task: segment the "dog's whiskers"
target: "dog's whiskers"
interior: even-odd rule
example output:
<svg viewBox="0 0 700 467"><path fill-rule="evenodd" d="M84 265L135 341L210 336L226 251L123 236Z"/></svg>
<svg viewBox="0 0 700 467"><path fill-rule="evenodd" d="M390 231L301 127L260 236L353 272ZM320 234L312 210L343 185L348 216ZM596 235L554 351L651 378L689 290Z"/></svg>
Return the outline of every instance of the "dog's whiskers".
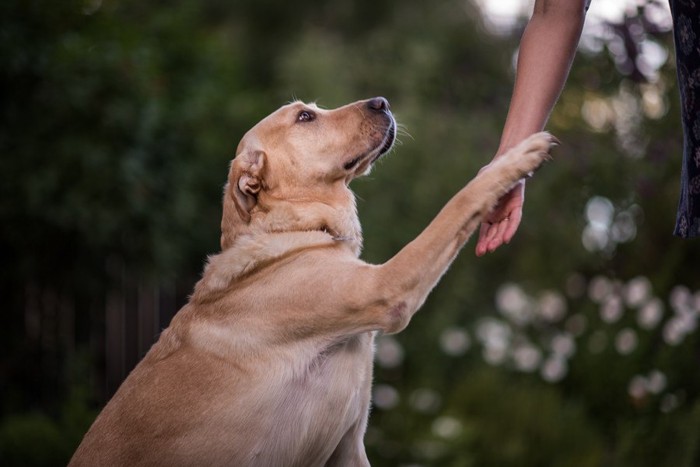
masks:
<svg viewBox="0 0 700 467"><path fill-rule="evenodd" d="M402 124L397 121L396 126L397 136L406 136L413 140L414 140L413 136L409 133L405 125Z"/></svg>

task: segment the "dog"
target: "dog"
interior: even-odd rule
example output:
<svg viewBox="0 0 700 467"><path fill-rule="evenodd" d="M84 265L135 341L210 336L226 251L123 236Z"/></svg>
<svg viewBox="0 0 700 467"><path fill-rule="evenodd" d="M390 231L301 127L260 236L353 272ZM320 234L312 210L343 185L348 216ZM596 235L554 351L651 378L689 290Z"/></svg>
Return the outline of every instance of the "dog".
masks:
<svg viewBox="0 0 700 467"><path fill-rule="evenodd" d="M354 195L348 186L352 179L369 172L375 162L392 148L398 129L386 98L377 97L330 110L298 101L285 105L261 121L243 136L231 164L223 200L221 252L210 257L188 303L179 311L141 362L136 366L94 422L71 459L70 466L364 466L369 465L363 442L371 400L374 337L378 333L394 334L404 329L470 236L504 193L546 161L556 140L547 133L536 133L492 163L451 199L425 230L385 264L373 265L359 259L362 239Z"/></svg>

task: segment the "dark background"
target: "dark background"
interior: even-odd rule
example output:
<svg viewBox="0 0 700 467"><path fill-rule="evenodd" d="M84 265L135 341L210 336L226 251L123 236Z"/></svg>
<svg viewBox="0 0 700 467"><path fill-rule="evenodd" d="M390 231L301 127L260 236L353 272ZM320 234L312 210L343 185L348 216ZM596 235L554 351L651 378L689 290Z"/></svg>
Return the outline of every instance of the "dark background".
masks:
<svg viewBox="0 0 700 467"><path fill-rule="evenodd" d="M243 133L268 113L295 97L329 107L380 94L388 98L403 128L399 147L368 177L354 182L365 236L364 259L383 262L419 232L452 194L490 160L497 146L513 83L513 59L526 16L509 28L496 29L470 1L319 0L304 2L274 0L80 1L6 0L0 4L0 305L0 464L7 466L64 465L99 410L187 298L208 255L218 251L221 194L229 162ZM372 465L519 466L700 466L700 344L695 330L700 307L700 244L672 238L682 149L678 96L667 4L631 0L624 19L589 24L567 85L547 127L562 141L554 159L528 183L524 220L513 242L484 258L474 258L473 239L404 333L378 341L373 413L365 440Z"/></svg>

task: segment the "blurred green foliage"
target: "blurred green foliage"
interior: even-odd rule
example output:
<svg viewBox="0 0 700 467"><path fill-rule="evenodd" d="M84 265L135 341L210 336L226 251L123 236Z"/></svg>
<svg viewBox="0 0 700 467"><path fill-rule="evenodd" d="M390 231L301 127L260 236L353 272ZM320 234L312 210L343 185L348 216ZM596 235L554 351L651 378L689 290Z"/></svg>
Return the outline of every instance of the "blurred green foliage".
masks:
<svg viewBox="0 0 700 467"><path fill-rule="evenodd" d="M7 0L0 5L0 81L5 92L0 111L0 248L4 266L0 271L4 310L0 336L6 349L0 359L0 465L64 465L107 394L103 392L105 297L128 275L133 283L168 285L177 280L191 287L206 255L218 250L221 189L238 140L249 127L283 103L296 98L331 107L375 95L387 96L402 126L399 147L366 178L355 182L365 239L364 259L383 262L419 233L449 197L492 158L512 89L512 60L522 25L500 35L490 32L475 5L465 1L319 0L299 3L268 0L151 2ZM599 46L582 50L548 128L563 142L554 159L528 183L524 222L513 242L485 258L475 259L469 245L403 334L379 342L374 409L366 438L372 465L521 466L699 466L700 380L697 370L700 343L694 333L700 303L697 242L672 238L682 145L670 32L643 20L658 1L648 1L594 41ZM620 37L659 45L670 57L648 75L620 70ZM383 357L382 346L393 350L394 358Z"/></svg>

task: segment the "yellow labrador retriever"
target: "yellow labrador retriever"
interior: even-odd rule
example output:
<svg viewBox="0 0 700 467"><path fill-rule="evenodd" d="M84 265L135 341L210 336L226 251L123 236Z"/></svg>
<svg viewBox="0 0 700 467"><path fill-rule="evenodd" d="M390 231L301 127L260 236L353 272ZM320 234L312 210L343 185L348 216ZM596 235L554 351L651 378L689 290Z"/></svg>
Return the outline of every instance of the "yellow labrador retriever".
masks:
<svg viewBox="0 0 700 467"><path fill-rule="evenodd" d="M375 333L397 333L405 327L484 216L514 183L534 171L547 158L554 139L546 133L535 134L492 164L452 198L427 228L395 256L380 266L358 260L362 238L353 194L347 186L352 179L368 172L375 161L392 147L397 127L385 98L372 98L329 111L297 101L283 107L260 122L243 137L231 166L223 202L221 253L211 257L192 296L139 365L131 373L88 431L70 463L74 466L369 466L362 441L369 413Z"/></svg>

